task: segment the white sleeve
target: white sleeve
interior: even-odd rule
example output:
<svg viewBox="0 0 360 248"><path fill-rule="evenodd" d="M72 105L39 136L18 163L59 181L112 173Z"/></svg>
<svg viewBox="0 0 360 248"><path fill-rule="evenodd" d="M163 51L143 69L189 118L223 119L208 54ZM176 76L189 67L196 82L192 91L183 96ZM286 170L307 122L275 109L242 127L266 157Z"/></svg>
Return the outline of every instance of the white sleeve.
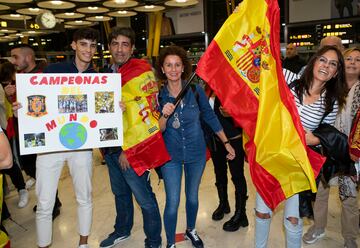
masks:
<svg viewBox="0 0 360 248"><path fill-rule="evenodd" d="M295 80L298 79L298 75L287 69L283 68L283 74L288 85Z"/></svg>

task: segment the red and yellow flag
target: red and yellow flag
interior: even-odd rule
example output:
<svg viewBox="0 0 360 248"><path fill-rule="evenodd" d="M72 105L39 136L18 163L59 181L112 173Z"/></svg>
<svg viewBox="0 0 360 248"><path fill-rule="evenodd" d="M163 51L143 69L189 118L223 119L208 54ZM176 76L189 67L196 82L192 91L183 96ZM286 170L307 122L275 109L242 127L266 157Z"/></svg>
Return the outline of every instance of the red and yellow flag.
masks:
<svg viewBox="0 0 360 248"><path fill-rule="evenodd" d="M124 143L123 148L130 164L138 175L142 175L147 170L161 165L170 160L158 123L159 114L157 110L157 100L158 86L151 67L146 61L138 59L131 59L118 69L122 76L122 100L126 105L126 110L124 113L123 127L124 131Z"/></svg>
<svg viewBox="0 0 360 248"><path fill-rule="evenodd" d="M0 247L6 248L10 248L10 241L7 235L4 231L0 230ZM2 221L1 219L1 215L4 197L3 196L3 189L1 186L0 191L0 221ZM0 177L0 185L3 185L3 174L1 174Z"/></svg>
<svg viewBox="0 0 360 248"><path fill-rule="evenodd" d="M299 192L309 189L316 191L315 175L319 172L323 162L322 158L307 148L303 129L297 111L293 97L288 88L283 76L280 58L279 8L276 0L244 0L238 8L238 12L232 14L226 21L199 62L196 73L207 82L219 98L222 104L228 111L234 119L243 129L247 138L244 142L250 168L251 177L258 192L270 208L274 209L283 200ZM308 159L308 151L311 155Z"/></svg>

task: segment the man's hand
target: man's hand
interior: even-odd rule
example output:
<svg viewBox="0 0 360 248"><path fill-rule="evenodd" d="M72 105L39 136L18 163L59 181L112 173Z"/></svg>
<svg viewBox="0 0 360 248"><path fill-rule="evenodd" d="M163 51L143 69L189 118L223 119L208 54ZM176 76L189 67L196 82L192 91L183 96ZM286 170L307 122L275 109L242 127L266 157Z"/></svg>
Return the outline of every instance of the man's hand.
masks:
<svg viewBox="0 0 360 248"><path fill-rule="evenodd" d="M22 106L20 102L14 102L13 104L12 102L12 107L13 113L15 117L18 117L18 109L22 108Z"/></svg>
<svg viewBox="0 0 360 248"><path fill-rule="evenodd" d="M126 170L130 168L130 165L128 161L124 151L122 151L119 157L119 160L120 168L125 171Z"/></svg>
<svg viewBox="0 0 360 248"><path fill-rule="evenodd" d="M122 100L121 102L120 100L119 105L123 113L126 109L126 106L124 102Z"/></svg>

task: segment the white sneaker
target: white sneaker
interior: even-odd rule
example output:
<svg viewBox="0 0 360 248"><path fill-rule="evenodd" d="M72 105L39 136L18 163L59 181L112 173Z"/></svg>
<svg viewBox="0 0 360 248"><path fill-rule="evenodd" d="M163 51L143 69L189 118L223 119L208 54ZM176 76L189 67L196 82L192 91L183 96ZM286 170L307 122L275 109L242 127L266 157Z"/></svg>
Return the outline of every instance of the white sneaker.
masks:
<svg viewBox="0 0 360 248"><path fill-rule="evenodd" d="M18 206L19 208L23 208L28 204L29 196L28 191L25 189L23 189L19 191L19 199Z"/></svg>
<svg viewBox="0 0 360 248"><path fill-rule="evenodd" d="M27 190L30 189L33 185L34 187L35 181L36 183L35 179L31 178L27 180L25 184L25 187Z"/></svg>
<svg viewBox="0 0 360 248"><path fill-rule="evenodd" d="M91 247L87 244L82 244L81 246L80 244L78 248L89 248Z"/></svg>

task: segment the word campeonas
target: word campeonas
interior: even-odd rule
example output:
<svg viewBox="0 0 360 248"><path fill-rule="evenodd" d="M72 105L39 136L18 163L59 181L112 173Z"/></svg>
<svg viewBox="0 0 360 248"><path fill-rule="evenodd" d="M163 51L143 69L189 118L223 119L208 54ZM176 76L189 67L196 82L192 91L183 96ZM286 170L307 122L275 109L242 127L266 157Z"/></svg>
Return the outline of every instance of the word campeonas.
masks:
<svg viewBox="0 0 360 248"><path fill-rule="evenodd" d="M97 84L106 84L108 79L107 76L88 76L80 75L78 76L34 76L30 78L30 83L33 85L81 85L88 84L86 85Z"/></svg>

